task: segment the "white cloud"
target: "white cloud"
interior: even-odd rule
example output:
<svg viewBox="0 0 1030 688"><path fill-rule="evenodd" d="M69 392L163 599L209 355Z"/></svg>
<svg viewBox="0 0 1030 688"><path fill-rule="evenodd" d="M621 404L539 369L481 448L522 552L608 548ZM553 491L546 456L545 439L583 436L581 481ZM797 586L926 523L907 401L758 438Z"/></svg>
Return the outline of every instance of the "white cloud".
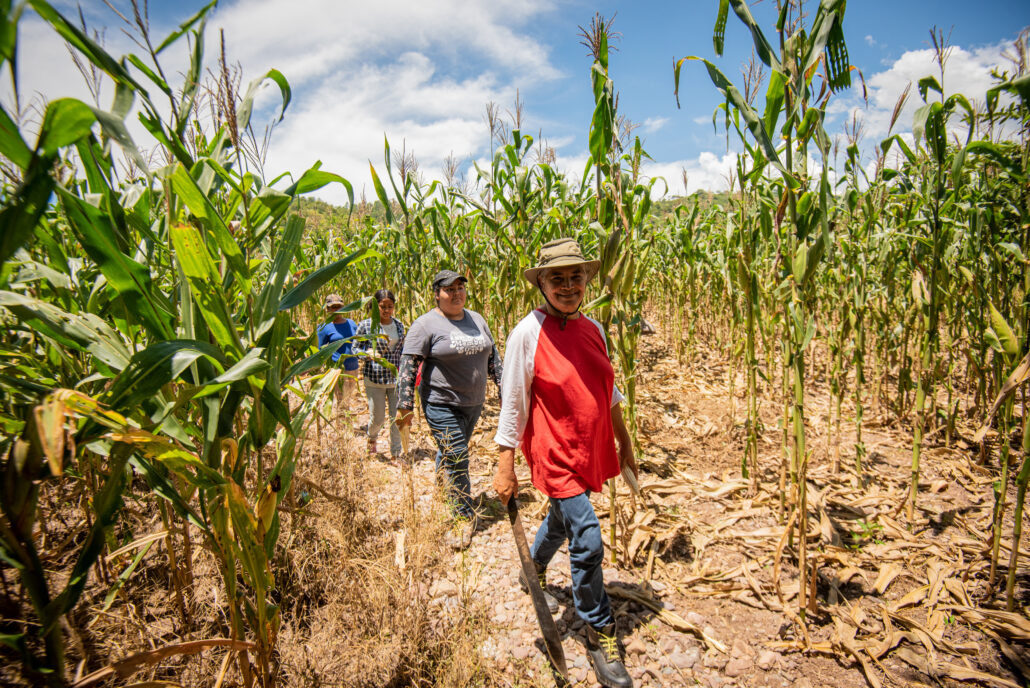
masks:
<svg viewBox="0 0 1030 688"><path fill-rule="evenodd" d="M653 133L665 126L670 119L666 117L649 117L644 122L642 126L646 133Z"/></svg>
<svg viewBox="0 0 1030 688"><path fill-rule="evenodd" d="M871 35L867 35L863 38L867 44L871 46L875 46L878 44L876 40Z"/></svg>
<svg viewBox="0 0 1030 688"><path fill-rule="evenodd" d="M642 173L650 178L663 177L668 187L668 195L673 196L688 195L702 189L712 191L728 190L729 175L736 170L737 153L729 152L722 155L706 151L699 154L696 158L666 162L645 162L641 168ZM660 195L665 186L659 181L653 189ZM684 188L684 172L687 178L687 184Z"/></svg>
<svg viewBox="0 0 1030 688"><path fill-rule="evenodd" d="M923 103L917 88L918 80L930 75L941 81L941 76L932 48L905 52L885 70L867 77L868 107L861 102L861 84L854 83L851 94L831 103L827 113L834 115L844 115L838 121L851 120L856 114L863 127L866 144L875 144L887 136L889 132L898 133L911 131L914 113ZM985 91L995 83L990 75L991 69L1008 64L1002 53L1010 47L1008 42L971 49L955 46L946 64L942 86L946 97L959 92L971 101L983 102ZM891 131L890 119L898 99L910 83L912 90ZM964 130L957 116L949 122L949 130L964 135ZM938 97L932 90L928 96L932 99Z"/></svg>
<svg viewBox="0 0 1030 688"><path fill-rule="evenodd" d="M356 194L373 194L368 165L370 159L382 175L384 135L398 152L403 144L416 155L425 179L441 178L444 159L451 153L460 159L474 158L489 150L490 141L484 118L486 102L512 103L517 89L562 76L549 62L547 49L522 28L551 9L550 0L506 0L490 2L391 0L356 5L335 0L302 0L291 5L287 13L277 0L237 2L216 14L211 23L225 27L231 53L254 75L277 67L299 91L281 126L273 135L267 171L289 170L298 175L318 158L326 169L340 173L354 184ZM342 188L317 192L332 203L346 199Z"/></svg>
<svg viewBox="0 0 1030 688"><path fill-rule="evenodd" d="M474 54L523 75L528 79L553 78L560 74L550 65L547 48L518 28L551 7L547 0L478 2L444 0L428 3L417 0L382 0L372 3L346 3L335 0L293 0L287 9L279 0L242 0L219 10L211 22L216 27L225 27L231 51L249 69L259 74L274 66L299 85L332 72L347 74L354 66L370 60L389 60L400 52L439 50L457 63Z"/></svg>
<svg viewBox="0 0 1030 688"><path fill-rule="evenodd" d="M394 63L382 66L369 65L345 78L328 78L293 105L286 118L274 134L269 157L268 171L289 170L298 175L317 159L322 160L324 169L342 174L352 182L359 197L363 185L371 198L374 194L367 165L371 161L380 175L384 174L384 135L389 139L392 151L400 152L402 147L415 155L426 178L441 178L443 160L452 153L460 159L489 149L488 131L483 119L485 102L508 101L515 88L496 84L493 79L478 75L462 81L436 77L433 64L424 54L406 53ZM344 202L345 194L341 188L335 187L318 192L319 196L336 203Z"/></svg>
<svg viewBox="0 0 1030 688"><path fill-rule="evenodd" d="M452 153L460 159L475 157L490 149L484 114L486 102L512 103L516 90L563 76L550 62L548 48L532 36L533 24L554 9L552 0L441 0L429 4L418 0L383 0L369 4L342 3L337 0L296 0L287 6L276 0L240 0L220 5L208 21L206 37L207 68L212 68L218 57L218 30L224 27L228 60L242 64L244 84L274 67L284 74L294 91L285 119L273 133L266 171L270 178L288 170L297 176L320 158L324 168L349 178L358 194L364 185L371 192L369 160L382 172L384 134L397 151L403 144L418 157L425 179L442 177L443 160ZM20 24L19 58L22 101L37 92L49 99L68 96L91 100L63 42L50 27L28 12ZM85 14L92 27L106 20L106 48L113 56L142 51L121 33L122 22L96 2L86 2ZM161 57L169 78L180 84L189 61L184 40ZM267 85L258 98L253 122L259 130L279 106L278 88ZM130 114L130 127L141 149L156 145ZM342 202L346 195L337 187L326 192L327 201ZM109 107L111 90L108 83L100 107ZM172 28L154 26L157 41ZM11 103L10 87L0 87L5 103ZM152 97L161 105L161 94L151 87ZM71 18L76 10L66 7L61 9Z"/></svg>

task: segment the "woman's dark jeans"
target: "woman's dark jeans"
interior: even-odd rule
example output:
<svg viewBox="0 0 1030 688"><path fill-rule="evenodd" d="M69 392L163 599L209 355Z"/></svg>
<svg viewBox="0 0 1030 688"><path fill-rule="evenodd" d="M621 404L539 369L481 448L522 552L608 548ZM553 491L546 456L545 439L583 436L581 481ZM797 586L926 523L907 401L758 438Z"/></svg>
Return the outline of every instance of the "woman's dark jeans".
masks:
<svg viewBox="0 0 1030 688"><path fill-rule="evenodd" d="M449 488L452 509L457 516L471 518L474 512L471 494L471 487L469 475L469 442L482 410L482 405L470 406L455 406L425 403L423 409L425 417L438 447L436 458L436 471L445 470Z"/></svg>

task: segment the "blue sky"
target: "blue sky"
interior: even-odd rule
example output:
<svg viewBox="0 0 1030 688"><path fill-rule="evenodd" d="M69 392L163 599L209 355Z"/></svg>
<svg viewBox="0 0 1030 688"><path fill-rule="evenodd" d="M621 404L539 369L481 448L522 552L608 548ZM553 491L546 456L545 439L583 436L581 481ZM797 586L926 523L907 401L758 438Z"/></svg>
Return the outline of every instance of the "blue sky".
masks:
<svg viewBox="0 0 1030 688"><path fill-rule="evenodd" d="M208 22L208 56L215 55L218 28L225 28L230 59L241 62L245 82L274 66L284 73L294 88L294 100L273 136L266 172L270 178L286 170L299 174L317 159L373 196L368 180L368 160L381 168L383 136L415 153L426 180L439 177L448 153L466 162L487 159L489 142L483 114L488 100L510 111L517 89L525 106L525 130L542 136L556 149L559 165L577 176L583 168L592 102L589 80L590 60L576 33L597 13L616 17L614 27L621 35L610 68L620 99L620 112L641 126L637 131L654 160L647 173L666 177L673 193L683 193L681 170L687 169L690 190L725 187L725 173L733 163L723 134L712 131L711 116L720 98L700 63L684 65L679 110L673 96L673 60L691 54L713 59L735 82L752 49L750 35L731 11L724 57L715 59L711 38L718 0L667 2L586 2L582 0L381 0L375 3L334 0L222 0ZM870 88L870 104L863 103L857 89L839 96L832 107L831 135L856 107L865 120L868 149L886 134L886 119L905 83L935 71L929 55L929 28L938 25L954 47L944 87L982 99L991 65L1007 65L1004 54L1021 29L1030 25L1030 2L991 0L974 3L853 0L848 5L844 28L852 63L862 71ZM39 92L51 98L85 93L60 43L31 18L22 24L21 92ZM90 0L82 5L92 27L107 26L105 41L112 54L137 50L119 30L120 21L98 0ZM159 37L205 3L194 0L150 2L153 31ZM752 9L764 26L771 27L775 6L767 0ZM165 69L174 73L186 67L184 52L170 55ZM918 98L914 91L899 127L907 129ZM261 114L269 118L277 98L270 88ZM64 12L75 13L75 5L67 0L51 0ZM324 192L326 199L341 202L342 190ZM138 128L141 148L152 145ZM805 8L813 14L817 4L809 0Z"/></svg>

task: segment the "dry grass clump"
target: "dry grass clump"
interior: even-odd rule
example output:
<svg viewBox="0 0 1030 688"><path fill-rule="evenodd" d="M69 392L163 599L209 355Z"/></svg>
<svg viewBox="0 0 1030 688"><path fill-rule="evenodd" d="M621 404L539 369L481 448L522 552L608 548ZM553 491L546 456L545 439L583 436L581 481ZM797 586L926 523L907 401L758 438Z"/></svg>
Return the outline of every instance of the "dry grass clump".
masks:
<svg viewBox="0 0 1030 688"><path fill-rule="evenodd" d="M400 478L404 485L400 502L395 501L397 472L376 461L350 457L340 443L311 451L296 490L309 489L313 502L283 518L283 533L276 561L283 619L278 645L279 684L293 686L379 687L384 686L461 686L494 684L491 668L484 666L477 648L486 618L485 607L465 595L442 597L431 593L433 581L443 577L453 565L453 554L443 542L450 521L440 499L418 499L405 472Z"/></svg>
<svg viewBox="0 0 1030 688"><path fill-rule="evenodd" d="M485 666L477 647L485 636L486 608L460 585L457 594L440 594L432 584L454 570L456 556L443 542L450 523L443 500L420 494L406 473L402 473L403 489L397 490L398 471L372 459L358 458L347 446L364 442L343 434L320 442L314 432L296 472L292 496L284 500L281 510L281 530L273 563L281 621L274 659L274 683L283 686L459 686L499 684L493 668ZM192 530L187 549L181 520L172 519L173 541L178 570L172 569L164 537L156 540L106 610L105 599L113 582L138 550L93 569L83 598L67 618L68 674L74 681L97 669L137 654L192 641L230 637L222 580L202 537ZM236 653L214 646L192 654L177 654L144 663L118 683L162 681L181 686L242 686ZM64 493L75 486L63 485L64 492L45 495L44 499L63 499L63 508L47 509L45 560L54 568L71 567L76 531L82 528L82 505ZM128 495L110 550L123 542L164 531L158 500L148 494L141 500ZM0 569L7 595L0 596L8 607L17 603L17 578L8 566ZM13 662L0 672L0 685L27 685ZM3 608L5 619L26 619L27 609ZM177 576L183 591L181 601L173 581Z"/></svg>

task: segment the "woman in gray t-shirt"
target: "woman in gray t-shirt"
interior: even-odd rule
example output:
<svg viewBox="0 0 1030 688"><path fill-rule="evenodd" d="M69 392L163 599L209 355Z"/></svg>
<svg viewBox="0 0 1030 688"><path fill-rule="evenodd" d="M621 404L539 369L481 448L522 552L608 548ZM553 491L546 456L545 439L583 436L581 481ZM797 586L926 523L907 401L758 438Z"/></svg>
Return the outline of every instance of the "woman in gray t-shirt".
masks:
<svg viewBox="0 0 1030 688"><path fill-rule="evenodd" d="M501 376L501 365L494 339L483 317L478 313L466 309L466 278L450 270L443 270L434 277L433 286L438 306L415 320L406 334L398 378L398 427L410 423L416 379L421 364L421 382L418 389L424 414L438 447L435 466L447 474L453 511L463 522L463 531L457 545L467 547L478 524L472 504L468 467L469 457L468 443L480 415L485 398L487 377L493 378L499 388Z"/></svg>

